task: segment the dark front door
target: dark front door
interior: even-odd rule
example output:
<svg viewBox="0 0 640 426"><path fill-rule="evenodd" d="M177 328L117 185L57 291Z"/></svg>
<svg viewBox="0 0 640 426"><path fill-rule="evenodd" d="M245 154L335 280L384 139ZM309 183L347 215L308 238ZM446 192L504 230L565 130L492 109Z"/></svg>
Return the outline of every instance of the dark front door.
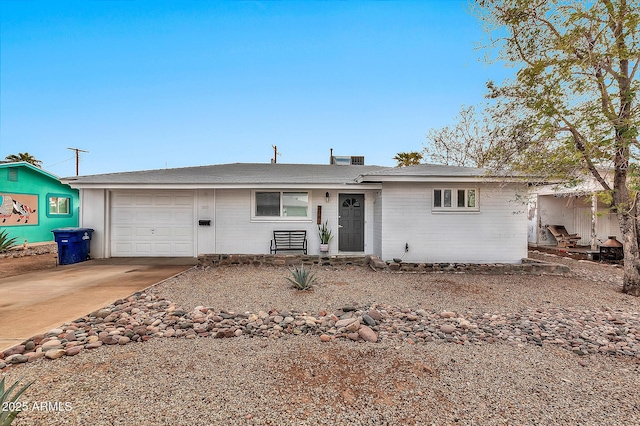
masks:
<svg viewBox="0 0 640 426"><path fill-rule="evenodd" d="M339 230L338 234L340 251L345 251L364 252L364 194L339 194Z"/></svg>

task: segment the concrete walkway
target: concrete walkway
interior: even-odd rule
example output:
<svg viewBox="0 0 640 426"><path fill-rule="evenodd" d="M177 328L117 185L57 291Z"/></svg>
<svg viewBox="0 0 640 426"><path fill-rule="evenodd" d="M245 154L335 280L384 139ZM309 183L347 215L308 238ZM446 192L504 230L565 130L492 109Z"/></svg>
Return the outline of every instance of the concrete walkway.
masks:
<svg viewBox="0 0 640 426"><path fill-rule="evenodd" d="M115 258L92 260L72 265L59 266L53 269L41 271L0 279L0 351L16 345L33 336L57 327L63 323L73 321L89 313L171 277L190 268L198 262L195 258Z"/></svg>

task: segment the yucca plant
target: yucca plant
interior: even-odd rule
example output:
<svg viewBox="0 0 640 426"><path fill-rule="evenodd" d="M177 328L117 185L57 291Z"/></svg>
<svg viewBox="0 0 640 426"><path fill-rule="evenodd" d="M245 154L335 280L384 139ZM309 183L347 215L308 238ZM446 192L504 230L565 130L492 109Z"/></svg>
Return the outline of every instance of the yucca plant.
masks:
<svg viewBox="0 0 640 426"><path fill-rule="evenodd" d="M0 230L0 252L1 252L5 251L16 244L17 238L10 238L8 237L8 233L6 230L2 230L1 232Z"/></svg>
<svg viewBox="0 0 640 426"><path fill-rule="evenodd" d="M303 264L298 270L297 266L289 270L291 271L292 277L286 277L293 285L295 289L302 290L306 290L310 288L316 279L315 274L311 273L311 270L305 270Z"/></svg>
<svg viewBox="0 0 640 426"><path fill-rule="evenodd" d="M20 380L17 381L5 391L5 376L0 381L0 406L3 408L0 411L0 426L9 426L21 411L24 404L17 403L18 398L20 397L33 382L26 383L24 386L18 387Z"/></svg>

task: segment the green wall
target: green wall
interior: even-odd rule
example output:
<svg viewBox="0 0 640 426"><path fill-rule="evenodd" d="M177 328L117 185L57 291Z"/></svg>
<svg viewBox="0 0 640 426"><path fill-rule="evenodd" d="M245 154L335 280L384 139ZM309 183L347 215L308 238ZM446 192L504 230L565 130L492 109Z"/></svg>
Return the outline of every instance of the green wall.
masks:
<svg viewBox="0 0 640 426"><path fill-rule="evenodd" d="M79 222L78 216L79 208L79 201L78 190L70 188L68 184L61 184L55 176L24 163L0 164L0 193L38 195L38 204L36 212L31 214L38 216L38 224L27 223L7 226L0 217L0 229L7 230L10 237L16 237L21 245L26 240L30 243L54 241L54 237L50 230L65 227L77 227ZM71 197L70 215L49 215L48 196Z"/></svg>

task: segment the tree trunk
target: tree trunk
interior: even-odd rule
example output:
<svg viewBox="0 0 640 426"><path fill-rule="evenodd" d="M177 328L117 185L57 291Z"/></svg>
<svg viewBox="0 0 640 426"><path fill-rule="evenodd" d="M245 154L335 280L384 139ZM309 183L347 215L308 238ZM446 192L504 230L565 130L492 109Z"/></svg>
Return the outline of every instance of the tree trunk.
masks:
<svg viewBox="0 0 640 426"><path fill-rule="evenodd" d="M635 296L640 296L640 263L638 237L638 224L634 213L638 209L634 207L631 213L627 214L618 213L618 217L623 240L624 260L623 292Z"/></svg>

